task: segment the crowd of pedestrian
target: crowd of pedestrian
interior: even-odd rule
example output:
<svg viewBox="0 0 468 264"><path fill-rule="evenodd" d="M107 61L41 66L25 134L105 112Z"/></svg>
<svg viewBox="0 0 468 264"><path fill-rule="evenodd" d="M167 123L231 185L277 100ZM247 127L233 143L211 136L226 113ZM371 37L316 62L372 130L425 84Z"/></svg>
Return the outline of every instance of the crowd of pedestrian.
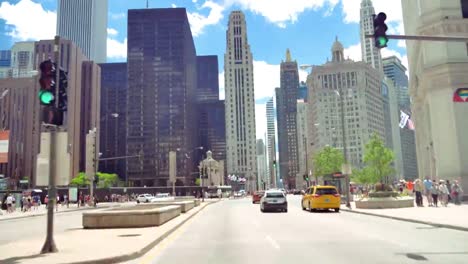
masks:
<svg viewBox="0 0 468 264"><path fill-rule="evenodd" d="M428 177L423 181L417 178L414 182L414 191L416 198L416 205L419 207L425 206L423 204L423 196L426 197L427 201L429 207L437 207L440 205L446 207L451 201L456 205L460 205L463 192L462 187L456 179L452 184L449 180L440 180L437 182L436 180L432 180Z"/></svg>

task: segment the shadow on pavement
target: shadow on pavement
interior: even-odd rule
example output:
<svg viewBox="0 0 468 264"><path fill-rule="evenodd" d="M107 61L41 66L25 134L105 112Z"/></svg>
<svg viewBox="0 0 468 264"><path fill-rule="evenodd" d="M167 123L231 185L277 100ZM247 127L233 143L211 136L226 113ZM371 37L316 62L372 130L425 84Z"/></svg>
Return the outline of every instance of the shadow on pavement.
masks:
<svg viewBox="0 0 468 264"><path fill-rule="evenodd" d="M429 260L423 255L468 255L468 252L413 252L411 253L398 253L395 255L401 255L405 256L410 259L415 260L421 261L425 261Z"/></svg>
<svg viewBox="0 0 468 264"><path fill-rule="evenodd" d="M443 227L435 226L429 226L427 227L416 227L416 229L428 229L426 230L435 229L439 229Z"/></svg>
<svg viewBox="0 0 468 264"><path fill-rule="evenodd" d="M0 263L5 264L14 264L21 263L22 260L29 259L34 259L42 256L43 257L47 256L45 255L39 254L35 254L33 255L25 256L21 256L9 258L8 259L0 260Z"/></svg>

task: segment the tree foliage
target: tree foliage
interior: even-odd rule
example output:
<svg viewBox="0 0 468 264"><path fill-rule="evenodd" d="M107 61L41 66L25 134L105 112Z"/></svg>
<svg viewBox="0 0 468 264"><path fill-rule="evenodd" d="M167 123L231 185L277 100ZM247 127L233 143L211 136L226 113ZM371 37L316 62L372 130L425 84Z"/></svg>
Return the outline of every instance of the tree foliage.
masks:
<svg viewBox="0 0 468 264"><path fill-rule="evenodd" d="M98 172L97 175L99 179L97 186L101 188L107 188L112 187L118 184L119 180L118 175L114 173L110 174L111 173L106 173Z"/></svg>
<svg viewBox="0 0 468 264"><path fill-rule="evenodd" d="M366 145L364 154L363 161L366 165L363 170L360 171L358 177L360 180L364 180L368 183L374 184L382 181L386 177L394 173L394 169L391 165L394 159L394 155L393 151L385 146L383 140L375 134L374 134Z"/></svg>
<svg viewBox="0 0 468 264"><path fill-rule="evenodd" d="M85 173L83 172L79 172L77 176L71 180L70 185L77 186L86 186L90 184L90 182L88 178L87 178Z"/></svg>
<svg viewBox="0 0 468 264"><path fill-rule="evenodd" d="M195 184L196 186L200 186L201 181L200 178L196 178L195 180Z"/></svg>
<svg viewBox="0 0 468 264"><path fill-rule="evenodd" d="M320 151L313 157L314 169L314 175L318 176L322 176L333 173L341 171L341 167L344 162L344 157L342 152L334 148L327 146Z"/></svg>

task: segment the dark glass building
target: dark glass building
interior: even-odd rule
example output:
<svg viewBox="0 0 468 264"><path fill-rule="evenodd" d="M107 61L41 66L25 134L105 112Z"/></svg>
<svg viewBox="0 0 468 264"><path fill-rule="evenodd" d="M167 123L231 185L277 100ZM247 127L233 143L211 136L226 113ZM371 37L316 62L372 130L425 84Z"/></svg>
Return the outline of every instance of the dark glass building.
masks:
<svg viewBox="0 0 468 264"><path fill-rule="evenodd" d="M128 11L128 70L127 146L126 151L127 155L142 155L139 159L127 159L127 176L131 184L135 186L169 186L169 151L177 151L177 185L194 181L192 174L194 169L193 154L197 133L194 133L196 114L194 110L194 94L197 83L196 58L196 52L185 8L165 8L161 9L140 9Z"/></svg>
<svg viewBox="0 0 468 264"><path fill-rule="evenodd" d="M301 82L299 85L298 98L296 99L303 100L305 101L303 102L307 102L308 96L308 90L307 86L305 82Z"/></svg>
<svg viewBox="0 0 468 264"><path fill-rule="evenodd" d="M0 67L10 67L11 65L11 51L9 50L0 50Z"/></svg>
<svg viewBox="0 0 468 264"><path fill-rule="evenodd" d="M218 59L216 55L209 55L207 56L197 56L197 86L195 96L197 102L208 101L219 101L219 82L218 63Z"/></svg>
<svg viewBox="0 0 468 264"><path fill-rule="evenodd" d="M101 158L118 157L125 156L126 136L126 132L127 92L128 88L127 77L127 63L104 63L99 65L101 68L101 80L100 131L99 138ZM125 161L124 159L101 161L99 164L99 171L118 174L119 178L124 181L126 180Z"/></svg>
<svg viewBox="0 0 468 264"><path fill-rule="evenodd" d="M277 115L278 133L278 143L280 178L283 179L283 185L287 188L295 188L296 186L295 182L296 176L299 170L298 155L297 132L297 102L299 87L298 65L296 61L292 61L290 53L288 48L286 55L286 61L281 62L280 84L280 88L276 88Z"/></svg>

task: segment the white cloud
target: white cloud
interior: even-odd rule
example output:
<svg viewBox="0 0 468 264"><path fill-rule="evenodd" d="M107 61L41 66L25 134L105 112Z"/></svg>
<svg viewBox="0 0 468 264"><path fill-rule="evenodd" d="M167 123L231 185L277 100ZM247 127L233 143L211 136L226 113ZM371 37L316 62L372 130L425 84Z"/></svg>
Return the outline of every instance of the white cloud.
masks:
<svg viewBox="0 0 468 264"><path fill-rule="evenodd" d="M355 61L360 61L362 60L362 56L361 45L359 42L358 44L352 45L344 49L344 54L345 58L348 58Z"/></svg>
<svg viewBox="0 0 468 264"><path fill-rule="evenodd" d="M267 124L266 123L266 104L257 104L255 105L256 133L256 137L257 139L264 138L266 131Z"/></svg>
<svg viewBox="0 0 468 264"><path fill-rule="evenodd" d="M220 73L219 74L219 94L220 100L224 100L225 98L225 84L224 71Z"/></svg>
<svg viewBox="0 0 468 264"><path fill-rule="evenodd" d="M177 8L177 5L175 4L171 4L172 9L173 8Z"/></svg>
<svg viewBox="0 0 468 264"><path fill-rule="evenodd" d="M108 36L114 36L118 35L118 31L116 29L112 28L107 28L107 32Z"/></svg>
<svg viewBox="0 0 468 264"><path fill-rule="evenodd" d="M402 48L406 48L406 44L405 40L398 40L397 45L397 46Z"/></svg>
<svg viewBox="0 0 468 264"><path fill-rule="evenodd" d="M254 13L262 15L269 21L281 27L285 27L287 22L292 23L296 22L300 14L307 10L318 10L328 5L328 9L325 14L330 13L330 10L334 8L339 1L340 0L295 0L291 1L283 0L225 0L225 6L237 5L244 9L250 10Z"/></svg>
<svg viewBox="0 0 468 264"><path fill-rule="evenodd" d="M274 95L274 89L280 86L280 64L269 64L264 61L253 61L254 73L254 81L255 95L255 99L259 99L267 97L270 97Z"/></svg>
<svg viewBox="0 0 468 264"><path fill-rule="evenodd" d="M191 30L194 37L195 37L203 33L204 28L210 25L214 25L219 23L223 17L223 12L225 9L225 7L214 2L210 0L208 0L198 9L202 9L209 8L210 10L208 16L206 16L196 12L190 13L192 12L187 13L189 21L191 26Z"/></svg>
<svg viewBox="0 0 468 264"><path fill-rule="evenodd" d="M123 12L119 13L110 13L110 17L115 20L125 18L126 16L127 15Z"/></svg>
<svg viewBox="0 0 468 264"><path fill-rule="evenodd" d="M53 39L56 33L56 21L57 17L54 11L45 10L39 3L35 3L30 0L22 0L16 4L11 4L7 2L2 2L0 5L0 19L4 19L7 25L13 25L11 31L5 33L17 41L49 39Z"/></svg>
<svg viewBox="0 0 468 264"><path fill-rule="evenodd" d="M107 42L107 56L108 58L121 59L125 59L127 56L127 38L125 38L123 42L119 42L118 40L111 38L113 37L108 37Z"/></svg>

